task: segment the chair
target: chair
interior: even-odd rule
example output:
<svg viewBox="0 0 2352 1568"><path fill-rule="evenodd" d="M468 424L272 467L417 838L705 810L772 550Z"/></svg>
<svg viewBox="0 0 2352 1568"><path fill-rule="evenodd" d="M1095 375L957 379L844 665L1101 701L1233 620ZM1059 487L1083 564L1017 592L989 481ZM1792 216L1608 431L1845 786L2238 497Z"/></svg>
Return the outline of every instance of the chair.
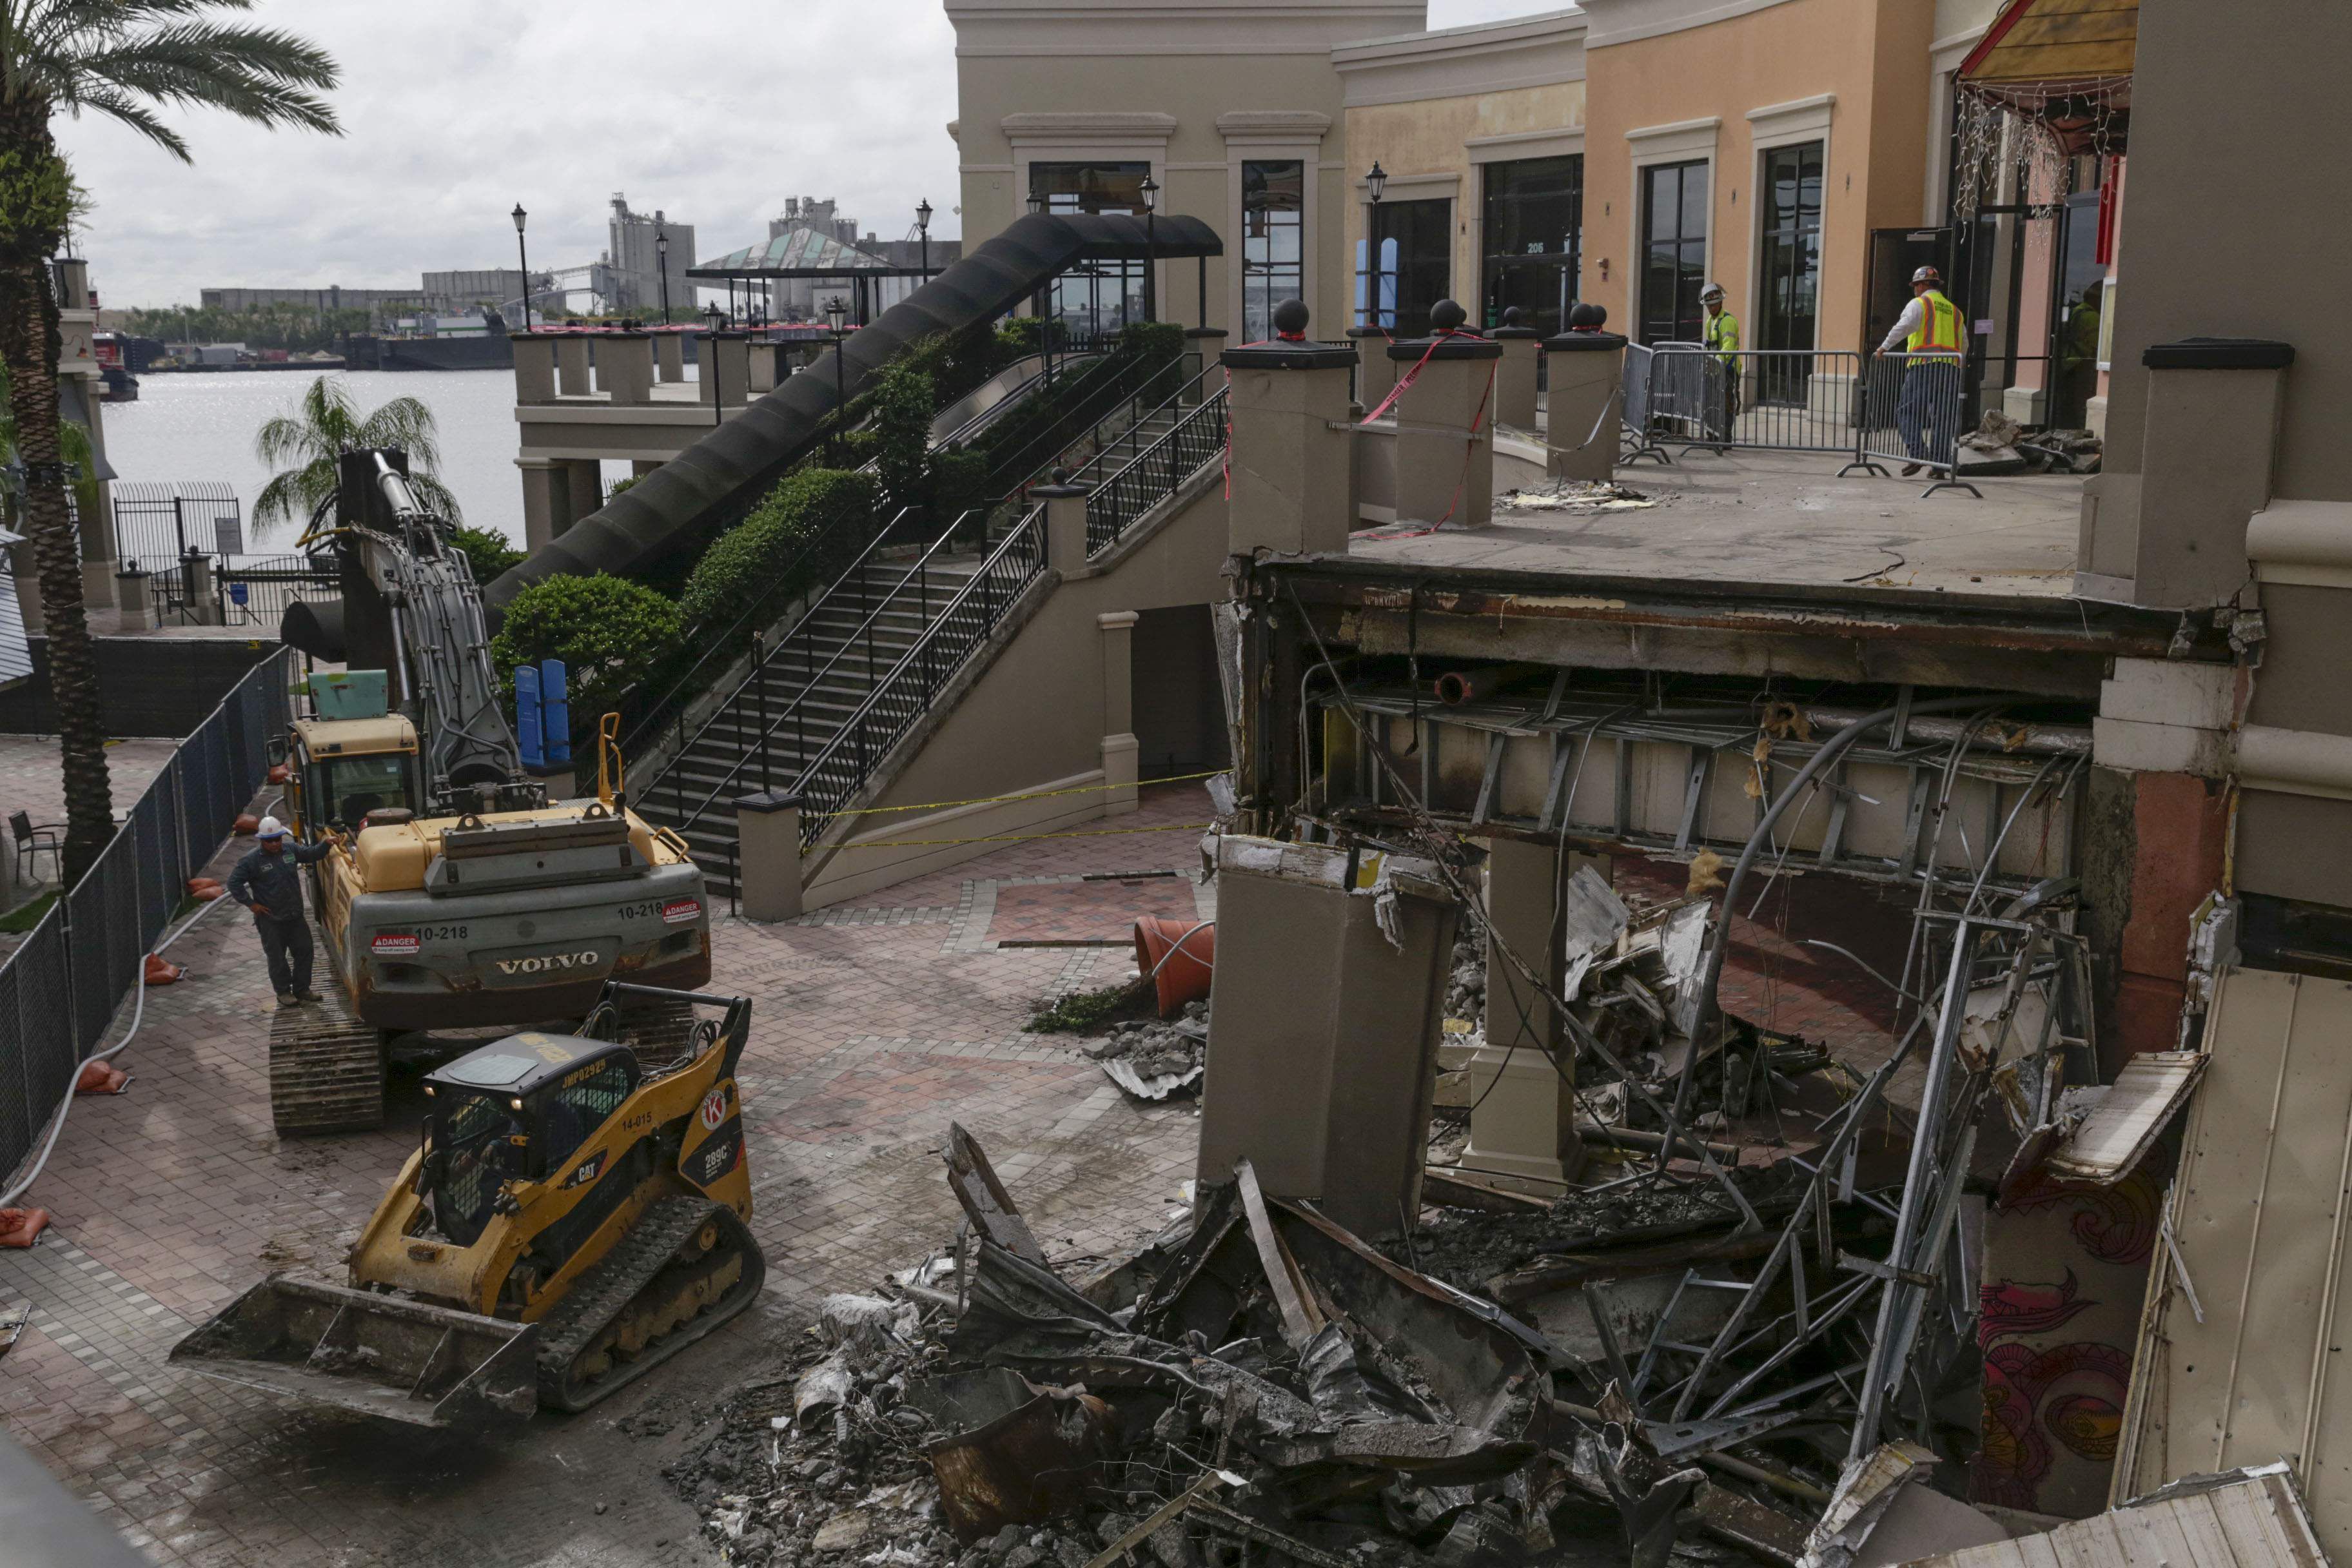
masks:
<svg viewBox="0 0 2352 1568"><path fill-rule="evenodd" d="M9 826L16 849L18 867L26 880L38 880L33 871L35 856L45 850L51 856L54 873L61 878L61 841L57 834L63 825L34 825L27 811L19 810L10 814Z"/></svg>

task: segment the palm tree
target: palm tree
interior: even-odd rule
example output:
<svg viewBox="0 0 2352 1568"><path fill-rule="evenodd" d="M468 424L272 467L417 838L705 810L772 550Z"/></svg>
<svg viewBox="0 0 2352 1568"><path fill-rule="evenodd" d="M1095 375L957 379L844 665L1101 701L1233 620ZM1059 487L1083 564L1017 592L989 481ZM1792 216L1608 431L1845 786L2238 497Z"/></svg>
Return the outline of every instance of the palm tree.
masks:
<svg viewBox="0 0 2352 1568"><path fill-rule="evenodd" d="M257 434L256 453L275 472L255 502L254 518L258 526L284 521L304 521L337 491L337 455L358 448L401 447L410 460L410 486L419 501L455 525L462 521L457 500L436 478L439 454L435 416L426 405L415 397L398 396L362 416L345 382L321 374L302 395L296 412L269 418Z"/></svg>
<svg viewBox="0 0 2352 1568"><path fill-rule="evenodd" d="M36 560L49 657L49 679L59 718L68 826L63 875L70 886L113 835L112 805L97 679L81 590L79 554L68 501L56 365L60 347L58 308L47 259L62 247L74 188L51 132L53 115L89 112L120 121L184 162L187 144L160 116L164 107L215 107L257 123L340 132L333 110L312 91L334 86L339 68L322 50L289 32L211 19L205 13L249 11L252 0L0 0L0 363L9 371L9 396L24 482L21 513Z"/></svg>

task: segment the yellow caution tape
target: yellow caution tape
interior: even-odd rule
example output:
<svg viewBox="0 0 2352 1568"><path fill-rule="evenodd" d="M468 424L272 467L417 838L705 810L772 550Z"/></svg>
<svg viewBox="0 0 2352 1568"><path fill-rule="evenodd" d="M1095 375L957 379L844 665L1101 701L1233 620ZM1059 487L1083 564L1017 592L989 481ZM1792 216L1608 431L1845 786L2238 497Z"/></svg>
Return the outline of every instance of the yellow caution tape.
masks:
<svg viewBox="0 0 2352 1568"><path fill-rule="evenodd" d="M875 849L891 847L954 846L982 843L1011 843L1058 838L1085 838L1182 831L1202 832L1213 825L1206 822L1171 825L1159 827L1021 834L922 840L898 840L869 843L844 843L840 849Z"/></svg>
<svg viewBox="0 0 2352 1568"><path fill-rule="evenodd" d="M1154 786L1169 783L1195 781L1214 776L1231 770L1218 769L1192 774L1142 781L1133 784L1108 784L1038 792L1019 792L990 797L893 806L847 809L828 814L832 817L939 810L971 805L1050 798L1061 795Z"/></svg>

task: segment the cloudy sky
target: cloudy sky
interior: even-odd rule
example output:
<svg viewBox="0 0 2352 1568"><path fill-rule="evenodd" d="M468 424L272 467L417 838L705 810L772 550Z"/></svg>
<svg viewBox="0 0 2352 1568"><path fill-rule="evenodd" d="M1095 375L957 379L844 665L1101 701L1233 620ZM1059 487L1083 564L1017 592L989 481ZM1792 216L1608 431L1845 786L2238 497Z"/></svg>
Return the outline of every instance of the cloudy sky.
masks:
<svg viewBox="0 0 2352 1568"><path fill-rule="evenodd" d="M938 0L862 0L850 5L649 5L633 0L258 0L252 16L323 44L344 68L334 100L346 130L342 138L256 131L205 112L173 113L195 156L189 168L108 121L63 121L60 140L96 206L80 243L104 301L118 306L192 303L205 285L415 287L422 270L512 265L515 241L508 213L521 201L535 268L589 263L604 247L608 202L615 192L698 225L698 248L707 257L761 237L787 195L836 195L866 228L892 238L908 231L919 199L940 208L933 232L955 235L952 36ZM1431 26L1444 26L1556 8L1561 0L1431 0Z"/></svg>

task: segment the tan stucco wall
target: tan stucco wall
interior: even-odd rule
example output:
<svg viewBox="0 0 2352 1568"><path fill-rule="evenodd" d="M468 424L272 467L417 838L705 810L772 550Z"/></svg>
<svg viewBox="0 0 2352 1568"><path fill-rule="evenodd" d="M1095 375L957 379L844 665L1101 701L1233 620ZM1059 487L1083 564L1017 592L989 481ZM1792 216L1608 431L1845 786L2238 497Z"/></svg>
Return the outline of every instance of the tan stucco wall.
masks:
<svg viewBox="0 0 2352 1568"><path fill-rule="evenodd" d="M1482 184L1468 144L1476 139L1539 132L1573 132L1584 126L1587 83L1570 82L1412 102L1350 107L1345 114L1348 202L1343 257L1349 278L1344 302L1352 302L1353 258L1370 211L1360 188L1362 174L1377 161L1392 181L1388 199L1405 200L1446 197L1454 202L1453 268L1449 293L1470 310L1473 321L1479 320ZM1454 185L1415 184L1412 177L1449 173L1458 177ZM1324 334L1336 336L1345 320L1321 323ZM1545 149L1532 149L1525 156L1545 155Z"/></svg>
<svg viewBox="0 0 2352 1568"><path fill-rule="evenodd" d="M1708 268L1744 322L1754 318L1755 213L1758 160L1748 111L1833 94L1826 136L1819 344L1826 349L1856 347L1861 334L1868 230L1916 224L1923 202L1930 103L1928 56L1937 10L1916 0L1791 0L1706 26L1588 48L1584 298L1608 309L1612 326L1633 327L1630 280L1637 275L1638 213L1629 132L1717 117Z"/></svg>

